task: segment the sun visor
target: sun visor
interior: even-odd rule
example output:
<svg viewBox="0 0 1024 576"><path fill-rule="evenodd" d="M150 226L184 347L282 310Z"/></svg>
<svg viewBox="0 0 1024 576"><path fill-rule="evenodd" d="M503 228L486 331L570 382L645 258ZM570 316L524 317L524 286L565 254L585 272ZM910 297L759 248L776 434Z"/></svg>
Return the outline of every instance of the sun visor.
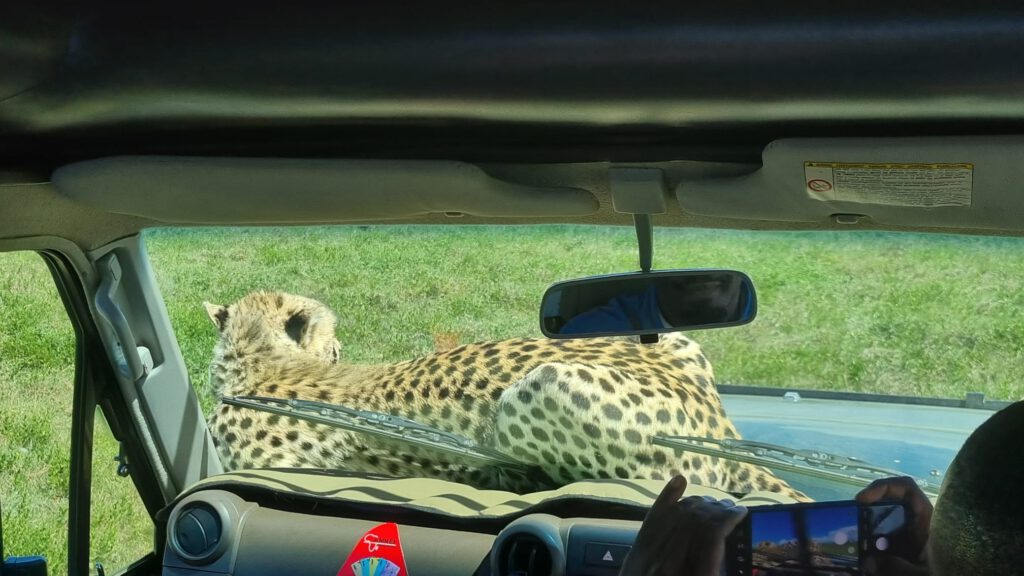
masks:
<svg viewBox="0 0 1024 576"><path fill-rule="evenodd" d="M1024 179L1024 136L994 137L902 138L882 139L785 139L772 142L763 151L761 169L738 177L681 182L676 189L677 198L684 211L705 216L769 221L823 223L831 219L844 224L867 220L886 226L939 228L1014 230L1021 228L1019 214L1024 213L1024 194L1019 193Z"/></svg>
<svg viewBox="0 0 1024 576"><path fill-rule="evenodd" d="M79 162L58 169L51 178L59 194L107 212L139 216L166 223L199 224L279 224L400 219L438 213L487 217L558 217L590 215L599 209L599 202L591 192L577 188L537 187L512 183L495 178L474 165L450 161L335 160L126 156Z"/></svg>

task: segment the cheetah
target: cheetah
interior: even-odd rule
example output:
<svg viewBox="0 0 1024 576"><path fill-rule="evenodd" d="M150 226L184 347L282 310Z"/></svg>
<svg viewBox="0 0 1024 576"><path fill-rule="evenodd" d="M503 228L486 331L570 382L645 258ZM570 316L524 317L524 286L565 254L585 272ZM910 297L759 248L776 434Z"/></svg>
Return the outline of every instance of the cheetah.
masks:
<svg viewBox="0 0 1024 576"><path fill-rule="evenodd" d="M739 434L726 416L715 386L712 368L696 342L680 335L667 335L654 345L613 338L568 340L518 339L468 344L395 364L361 365L342 362L334 312L319 301L287 293L253 292L228 307L203 303L219 334L210 368L211 385L219 398L244 395L313 400L396 415L467 437L481 446L495 449L526 464L532 472L518 476L500 468L467 465L430 449L219 402L207 422L225 468L310 467L400 476L441 478L481 488L525 492L556 487L583 479L637 478L664 479L679 472L695 483L740 494L756 490L779 492L800 500L806 497L761 467L651 444L654 435L680 435L739 439Z"/></svg>

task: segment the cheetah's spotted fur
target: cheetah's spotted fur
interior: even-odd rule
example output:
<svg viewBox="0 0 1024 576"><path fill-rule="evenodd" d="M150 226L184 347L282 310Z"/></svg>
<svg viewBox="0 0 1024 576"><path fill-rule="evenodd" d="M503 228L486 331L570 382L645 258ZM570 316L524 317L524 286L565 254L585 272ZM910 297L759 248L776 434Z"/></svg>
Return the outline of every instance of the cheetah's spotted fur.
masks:
<svg viewBox="0 0 1024 576"><path fill-rule="evenodd" d="M252 395L306 399L395 414L466 436L483 446L494 448L536 467L530 478L518 478L495 469L470 467L426 449L245 408L218 404L208 422L226 468L267 467L316 467L446 479L484 488L524 491L549 488L585 478L666 478L677 471L696 483L738 493L764 489L804 498L764 468L651 445L654 434L739 438L738 433L725 414L715 386L711 367L697 343L674 334L651 346L618 339L547 340L525 339L476 343L390 365L356 365L341 363L335 315L321 302L289 294L255 292L228 307L205 305L221 334L211 365L211 382L218 396Z"/></svg>

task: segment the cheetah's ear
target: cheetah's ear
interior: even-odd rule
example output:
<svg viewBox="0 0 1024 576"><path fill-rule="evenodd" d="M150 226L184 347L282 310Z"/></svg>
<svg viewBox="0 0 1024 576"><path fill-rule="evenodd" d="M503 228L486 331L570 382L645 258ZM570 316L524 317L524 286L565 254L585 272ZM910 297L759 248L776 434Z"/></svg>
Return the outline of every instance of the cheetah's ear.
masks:
<svg viewBox="0 0 1024 576"><path fill-rule="evenodd" d="M227 307L213 304L208 302L204 302L203 305L209 317L213 323L218 329L218 331L223 332L228 318L228 311Z"/></svg>
<svg viewBox="0 0 1024 576"><path fill-rule="evenodd" d="M285 332L294 342L303 346L307 345L308 333L310 326L310 322L308 316L302 312L296 312L289 317L285 324Z"/></svg>

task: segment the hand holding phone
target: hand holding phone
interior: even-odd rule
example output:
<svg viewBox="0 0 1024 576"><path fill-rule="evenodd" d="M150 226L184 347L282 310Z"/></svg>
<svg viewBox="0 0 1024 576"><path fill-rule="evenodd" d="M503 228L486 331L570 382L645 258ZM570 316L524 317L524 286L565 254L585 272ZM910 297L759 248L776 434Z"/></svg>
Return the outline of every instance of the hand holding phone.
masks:
<svg viewBox="0 0 1024 576"><path fill-rule="evenodd" d="M687 485L684 478L678 476L669 481L652 506L620 571L620 575L639 576L670 574L684 574L688 576L718 576L723 556L725 538L745 516L746 509L728 500L717 501L710 498L691 496L680 500Z"/></svg>
<svg viewBox="0 0 1024 576"><path fill-rule="evenodd" d="M856 495L856 501L862 505L872 505L881 501L896 501L902 503L908 512L909 519L905 530L901 531L891 545L887 554L868 554L864 561L865 573L881 576L925 576L929 574L926 550L933 507L930 501L913 479L908 477L879 479Z"/></svg>
<svg viewBox="0 0 1024 576"><path fill-rule="evenodd" d="M900 501L878 500L869 504L847 501L752 507L746 519L727 538L725 572L728 576L779 576L802 575L852 576L864 574L866 559L891 556L896 545L906 540L905 534L908 524L908 508Z"/></svg>

